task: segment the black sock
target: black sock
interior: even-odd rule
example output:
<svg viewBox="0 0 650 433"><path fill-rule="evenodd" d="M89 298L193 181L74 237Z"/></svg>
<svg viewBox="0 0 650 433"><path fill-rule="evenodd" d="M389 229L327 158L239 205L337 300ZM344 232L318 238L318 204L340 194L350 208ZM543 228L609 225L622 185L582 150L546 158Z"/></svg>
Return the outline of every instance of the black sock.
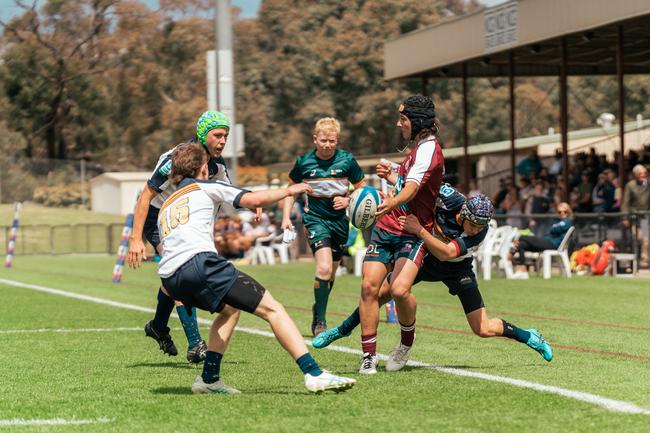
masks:
<svg viewBox="0 0 650 433"><path fill-rule="evenodd" d="M169 332L168 325L169 318L174 308L175 304L173 299L165 294L160 288L157 297L158 302L156 308L155 314L153 320L153 325L155 329L161 331L165 332Z"/></svg>
<svg viewBox="0 0 650 433"><path fill-rule="evenodd" d="M502 319L503 325L503 336L509 338L514 339L518 341L523 343L527 343L530 337L530 332L517 327L509 323Z"/></svg>

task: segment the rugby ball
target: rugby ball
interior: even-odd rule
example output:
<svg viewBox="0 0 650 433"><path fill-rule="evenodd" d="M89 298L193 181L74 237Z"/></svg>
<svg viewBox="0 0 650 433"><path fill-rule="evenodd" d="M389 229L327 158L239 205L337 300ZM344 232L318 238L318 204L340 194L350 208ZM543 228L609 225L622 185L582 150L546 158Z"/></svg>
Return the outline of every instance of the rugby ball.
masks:
<svg viewBox="0 0 650 433"><path fill-rule="evenodd" d="M353 225L359 229L363 230L373 225L376 219L375 215L378 205L382 202L378 192L374 187L365 186L354 191L350 196L351 200L348 209L348 216Z"/></svg>

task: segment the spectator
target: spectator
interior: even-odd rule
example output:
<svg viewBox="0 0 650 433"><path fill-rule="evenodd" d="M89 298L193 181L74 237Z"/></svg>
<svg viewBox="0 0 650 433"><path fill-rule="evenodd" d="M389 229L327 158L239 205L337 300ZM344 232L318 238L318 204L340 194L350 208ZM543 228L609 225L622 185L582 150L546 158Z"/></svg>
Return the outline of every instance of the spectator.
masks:
<svg viewBox="0 0 650 433"><path fill-rule="evenodd" d="M559 176L562 172L562 154L560 150L558 149L555 153L553 162L552 163L549 169L549 173L550 175L555 177Z"/></svg>
<svg viewBox="0 0 650 433"><path fill-rule="evenodd" d="M532 236L521 236L513 242L515 249L518 254L512 261L518 266L513 278L525 279L529 278L525 262L525 251L540 252L547 249L557 249L559 246L568 230L573 226L573 214L571 208L568 203L563 202L558 205L557 211L561 220L551 226L549 232L542 237Z"/></svg>
<svg viewBox="0 0 650 433"><path fill-rule="evenodd" d="M647 180L648 175L647 170L643 165L638 164L633 167L633 174L635 178L629 181L626 185L623 194L623 198L621 206L621 212L627 213L650 210L650 187ZM632 227L632 234L641 240L641 249L640 266L648 266L648 225L647 218L641 218L641 231L638 233L635 226ZM629 227L629 220L624 216L623 223L625 227Z"/></svg>
<svg viewBox="0 0 650 433"><path fill-rule="evenodd" d="M525 177L526 178L530 178L533 173L536 174L541 170L542 166L541 162L537 154L536 150L532 150L529 155L520 161L516 169L517 173Z"/></svg>
<svg viewBox="0 0 650 433"><path fill-rule="evenodd" d="M581 175L581 181L578 187L578 195L577 212L585 212L587 213L592 212L592 194L594 186L591 182L591 172L587 171L583 171Z"/></svg>
<svg viewBox="0 0 650 433"><path fill-rule="evenodd" d="M501 211L503 201L508 193L509 189L511 185L510 178L504 177L499 179L499 190L495 196L494 195L493 202L497 213L503 213L499 211Z"/></svg>
<svg viewBox="0 0 650 433"><path fill-rule="evenodd" d="M550 210L551 202L545 193L543 180L536 180L533 192L526 202L524 212L526 215L533 214L546 214ZM544 232L548 225L546 220L540 220L538 223L535 219L530 219L528 225L529 228L536 233Z"/></svg>
<svg viewBox="0 0 650 433"><path fill-rule="evenodd" d="M606 175L609 181L614 187L614 201L612 207L612 212L618 212L621 206L623 193L622 192L622 188L614 170L608 167L604 172Z"/></svg>
<svg viewBox="0 0 650 433"><path fill-rule="evenodd" d="M600 212L611 212L614 202L615 187L609 180L606 173L604 171L598 175L597 183L592 192L592 198L593 212L599 213Z"/></svg>
<svg viewBox="0 0 650 433"><path fill-rule="evenodd" d="M476 179L473 178L469 180L469 184L467 197L470 198L477 195L481 192L478 188Z"/></svg>

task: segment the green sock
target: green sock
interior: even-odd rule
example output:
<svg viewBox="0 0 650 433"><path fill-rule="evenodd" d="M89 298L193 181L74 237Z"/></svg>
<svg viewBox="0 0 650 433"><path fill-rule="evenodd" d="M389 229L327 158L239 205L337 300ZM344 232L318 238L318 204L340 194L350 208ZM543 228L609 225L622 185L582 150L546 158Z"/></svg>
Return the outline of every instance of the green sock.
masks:
<svg viewBox="0 0 650 433"><path fill-rule="evenodd" d="M189 315L185 306L181 305L176 308L180 320L187 338L188 342L188 348L192 348L201 341L201 337L200 332L198 328L196 309L192 307L192 315Z"/></svg>
<svg viewBox="0 0 650 433"><path fill-rule="evenodd" d="M321 279L316 276L314 283L314 296L315 302L313 308L314 318L314 322L326 322L326 312L330 289L330 281Z"/></svg>

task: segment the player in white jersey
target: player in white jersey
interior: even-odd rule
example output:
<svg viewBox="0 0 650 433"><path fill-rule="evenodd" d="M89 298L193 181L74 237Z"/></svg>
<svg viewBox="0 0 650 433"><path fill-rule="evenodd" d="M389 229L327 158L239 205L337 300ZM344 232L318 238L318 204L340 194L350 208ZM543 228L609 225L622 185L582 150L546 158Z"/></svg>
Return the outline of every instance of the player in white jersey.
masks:
<svg viewBox="0 0 650 433"><path fill-rule="evenodd" d="M133 234L127 259L130 267L139 267L145 252L143 237L160 253L160 238L157 227L157 219L159 210L163 203L177 188L168 180L171 169L171 156L174 148L161 155L151 176L137 202L134 214ZM159 288L157 299L156 311L153 319L145 325L145 334L157 341L162 351L172 356L176 356L178 352L169 333L168 320L175 306L188 341L187 358L189 362L198 363L204 359L207 347L200 334L195 311L185 309L180 303L176 303ZM230 126L228 118L220 112L207 111L199 119L196 126L197 139L203 145L206 152L210 156L208 164L210 178L230 183L224 160L220 155L225 146Z"/></svg>
<svg viewBox="0 0 650 433"><path fill-rule="evenodd" d="M262 191L253 193L222 182L208 180L207 155L198 145L189 144L178 147L173 155L171 180L179 189L165 201L159 213L158 226L162 240L163 254L159 269L162 285L174 299L181 301L184 305L220 313L212 324L202 376L197 377L192 387L193 393L208 393L239 394L238 390L223 383L220 379L220 364L237 320L238 310L243 310L256 315L269 323L278 341L297 363L304 375L305 386L309 391L340 390L350 388L355 383L354 379L336 376L322 370L309 353L301 335L281 304L277 302L265 288L251 277L239 271L216 251L212 231L219 206L224 202L237 207L260 207L275 203L287 197L311 191L311 187L303 182L284 189Z"/></svg>

